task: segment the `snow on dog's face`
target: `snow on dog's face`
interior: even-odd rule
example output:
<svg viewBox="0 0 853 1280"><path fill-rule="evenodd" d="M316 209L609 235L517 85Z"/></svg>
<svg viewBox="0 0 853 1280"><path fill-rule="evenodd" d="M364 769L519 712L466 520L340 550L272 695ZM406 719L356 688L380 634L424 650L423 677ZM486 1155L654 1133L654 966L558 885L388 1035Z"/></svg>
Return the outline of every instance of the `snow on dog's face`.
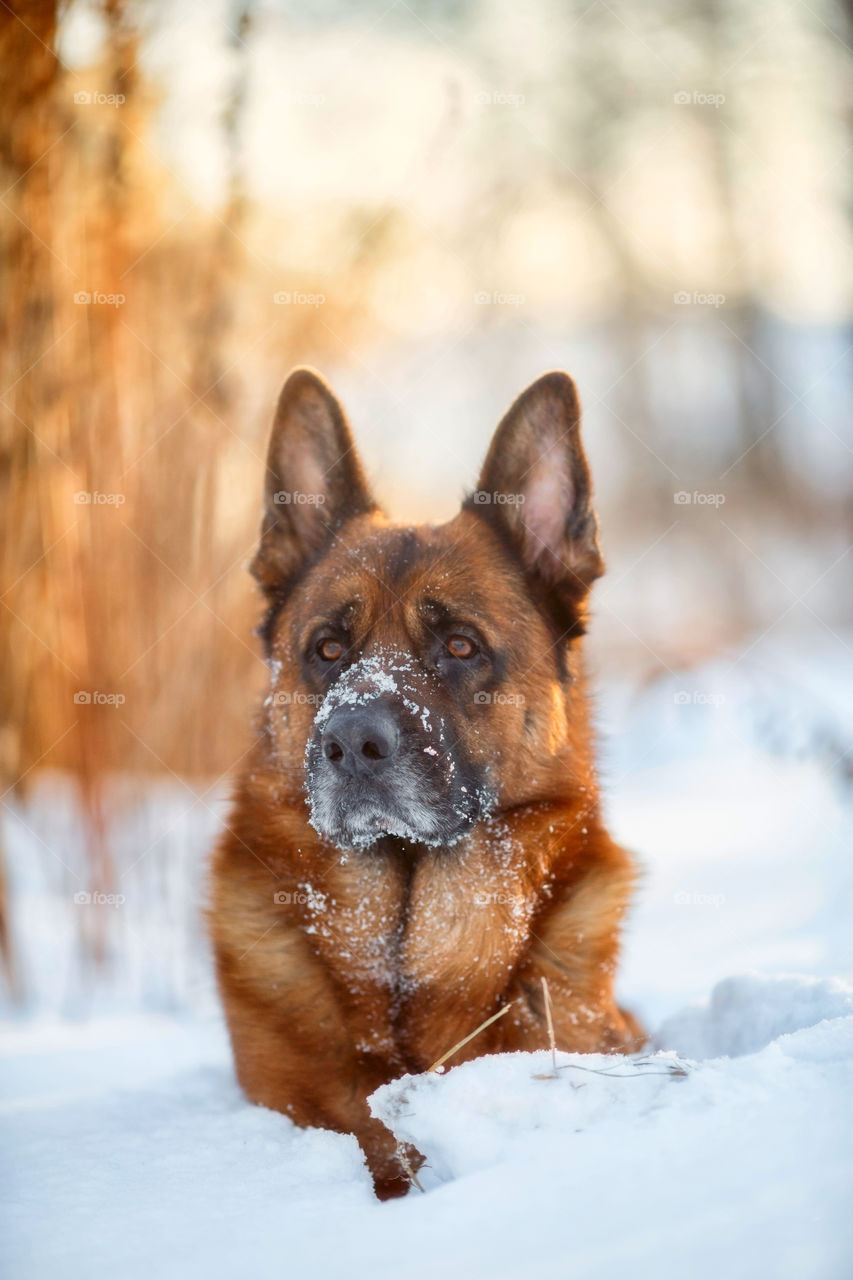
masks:
<svg viewBox="0 0 853 1280"><path fill-rule="evenodd" d="M372 502L340 406L316 374L298 370L282 392L268 456L266 513L253 570L269 600L262 632L270 662L271 688L264 708L269 761L283 782L282 797L290 805L307 798L310 820L318 832L343 849L365 847L386 836L427 845L452 845L497 809L546 798L565 791L566 769L582 736L572 732L577 667L572 642L583 631L583 606L589 584L601 569L586 466L578 436L573 384L563 375L548 375L520 398L498 429L476 492L453 521L439 527L395 527L388 523Z"/></svg>
<svg viewBox="0 0 853 1280"><path fill-rule="evenodd" d="M383 649L358 659L335 680L316 715L306 754L308 796L313 827L342 847L363 847L388 834L418 843L453 845L491 806L483 769L474 765L461 746L458 712L434 668L410 653ZM330 647L345 651L346 635L342 641L321 641L315 646L320 655Z"/></svg>

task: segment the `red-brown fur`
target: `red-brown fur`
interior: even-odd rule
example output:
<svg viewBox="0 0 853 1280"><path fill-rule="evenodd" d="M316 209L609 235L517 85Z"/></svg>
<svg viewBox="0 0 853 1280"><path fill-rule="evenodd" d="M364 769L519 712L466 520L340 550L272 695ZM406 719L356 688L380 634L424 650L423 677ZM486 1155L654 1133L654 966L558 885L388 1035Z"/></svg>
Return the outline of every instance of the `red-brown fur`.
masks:
<svg viewBox="0 0 853 1280"><path fill-rule="evenodd" d="M634 880L631 861L602 828L580 651L586 593L602 569L573 383L564 375L549 375L519 400L500 427L481 476L481 489L528 485L528 516L540 547L514 510L468 504L450 524L412 530L409 556L371 500L341 410L316 374L293 374L282 396L270 448L267 513L253 570L274 607L267 633L272 660L272 695L263 714L264 732L241 780L214 863L211 921L220 984L240 1081L250 1099L286 1113L298 1123L354 1132L365 1150L380 1196L406 1189L391 1134L369 1115L366 1098L378 1085L407 1071L420 1072L509 1001L513 1008L456 1053L451 1065L486 1053L547 1047L541 977L548 980L558 1047L582 1052L627 1050L643 1042L639 1026L613 1000L620 923ZM299 644L318 617L355 596L359 655L391 649L411 652L428 643L418 605L426 590L471 611L503 655L498 687L515 696L483 705L457 691L459 746L497 782L498 808L451 848L420 846L392 837L342 856L308 821L304 756L321 693L307 676ZM292 489L305 482L326 486L323 509L277 512L268 499L286 472Z"/></svg>

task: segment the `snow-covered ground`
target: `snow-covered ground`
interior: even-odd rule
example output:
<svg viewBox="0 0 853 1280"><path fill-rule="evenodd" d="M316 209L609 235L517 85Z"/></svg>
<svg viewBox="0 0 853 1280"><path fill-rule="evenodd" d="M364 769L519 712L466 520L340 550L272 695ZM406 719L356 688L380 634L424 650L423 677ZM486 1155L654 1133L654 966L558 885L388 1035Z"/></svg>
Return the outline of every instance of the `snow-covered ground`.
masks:
<svg viewBox="0 0 853 1280"><path fill-rule="evenodd" d="M616 834L638 852L645 874L628 928L620 993L655 1033L650 1054L630 1060L559 1054L556 1073L548 1053L487 1058L437 1075L394 1082L373 1096L378 1115L427 1154L423 1191L383 1206L375 1201L354 1139L295 1128L283 1117L245 1104L234 1082L224 1031L212 1004L204 950L196 935L201 859L220 800L160 791L124 818L126 849L118 906L70 905L79 872L70 804L55 780L48 800L38 789L6 830L30 1010L9 1020L0 1049L0 1131L4 1184L0 1226L6 1273L17 1278L347 1276L593 1278L683 1276L848 1280L853 1271L853 887L850 743L849 672L829 663L798 664L764 649L759 658L656 681L641 694L612 687L601 701L608 808ZM105 930L116 976L96 989L74 960L75 910L113 911Z"/></svg>

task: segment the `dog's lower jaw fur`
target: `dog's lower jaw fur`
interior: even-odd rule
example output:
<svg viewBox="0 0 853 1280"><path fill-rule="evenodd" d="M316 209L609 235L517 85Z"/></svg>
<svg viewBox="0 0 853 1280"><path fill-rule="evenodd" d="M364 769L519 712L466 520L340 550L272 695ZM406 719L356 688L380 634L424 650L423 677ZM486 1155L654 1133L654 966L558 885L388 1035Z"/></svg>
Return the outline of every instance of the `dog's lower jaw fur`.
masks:
<svg viewBox="0 0 853 1280"><path fill-rule="evenodd" d="M557 1047L580 1052L631 1050L642 1044L642 1031L614 1002L612 986L618 947L618 926L634 880L631 859L604 833L591 800L525 806L476 825L470 835L450 849L420 846L415 853L391 838L342 855L308 825L304 805L281 805L279 778L259 760L247 773L215 858L211 917L219 983L229 1024L240 1083L251 1100L284 1112L297 1123L354 1133L363 1147L380 1197L402 1193L407 1187L390 1133L368 1113L367 1096L381 1084L406 1072L423 1071L503 1005L513 1008L454 1054L450 1066L486 1053L546 1048L548 1039L541 979L548 979Z"/></svg>

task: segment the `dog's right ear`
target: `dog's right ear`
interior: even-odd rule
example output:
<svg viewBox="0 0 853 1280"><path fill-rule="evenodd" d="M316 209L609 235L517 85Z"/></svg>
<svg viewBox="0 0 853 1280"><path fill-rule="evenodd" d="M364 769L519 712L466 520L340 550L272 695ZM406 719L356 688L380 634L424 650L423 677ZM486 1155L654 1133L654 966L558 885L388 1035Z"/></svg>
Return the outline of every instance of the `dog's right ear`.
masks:
<svg viewBox="0 0 853 1280"><path fill-rule="evenodd" d="M296 575L334 536L338 529L352 517L376 510L353 441L352 435L341 405L320 375L309 368L298 368L289 375L279 398L268 449L265 483L265 507L259 548L249 568L269 599L281 598Z"/></svg>

